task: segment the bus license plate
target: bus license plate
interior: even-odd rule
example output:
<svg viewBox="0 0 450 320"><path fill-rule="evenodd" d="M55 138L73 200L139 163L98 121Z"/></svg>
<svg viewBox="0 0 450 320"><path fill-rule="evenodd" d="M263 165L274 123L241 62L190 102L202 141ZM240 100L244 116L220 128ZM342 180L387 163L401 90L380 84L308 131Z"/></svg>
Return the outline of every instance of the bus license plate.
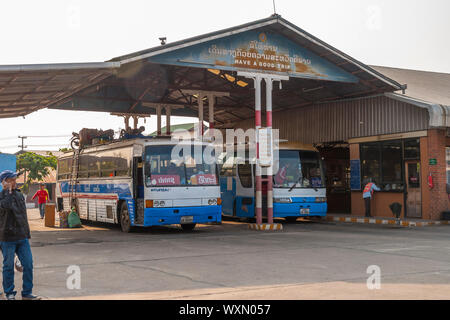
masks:
<svg viewBox="0 0 450 320"><path fill-rule="evenodd" d="M194 217L192 216L183 216L185 217L181 217L181 224L188 224L193 223Z"/></svg>
<svg viewBox="0 0 450 320"><path fill-rule="evenodd" d="M300 209L300 214L304 214L309 215L310 213L310 209Z"/></svg>

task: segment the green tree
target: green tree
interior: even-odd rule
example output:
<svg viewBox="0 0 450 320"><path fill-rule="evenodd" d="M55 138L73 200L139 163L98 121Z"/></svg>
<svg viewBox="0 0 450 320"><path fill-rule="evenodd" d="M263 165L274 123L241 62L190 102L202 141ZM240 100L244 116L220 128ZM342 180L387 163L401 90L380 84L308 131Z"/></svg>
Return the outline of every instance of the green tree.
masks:
<svg viewBox="0 0 450 320"><path fill-rule="evenodd" d="M23 190L26 193L32 180L42 181L50 172L50 168L56 169L57 165L57 157L51 154L51 153L47 156L43 156L32 152L27 152L21 154L17 156L17 160L16 165L18 170L26 172L26 179Z"/></svg>

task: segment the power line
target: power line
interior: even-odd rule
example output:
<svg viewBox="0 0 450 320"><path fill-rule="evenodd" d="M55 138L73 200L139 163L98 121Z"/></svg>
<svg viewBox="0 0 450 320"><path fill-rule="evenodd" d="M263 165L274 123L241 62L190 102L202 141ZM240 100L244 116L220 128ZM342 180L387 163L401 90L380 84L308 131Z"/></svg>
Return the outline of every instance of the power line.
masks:
<svg viewBox="0 0 450 320"><path fill-rule="evenodd" d="M29 138L56 138L61 137L59 138L66 137L70 137L73 135L55 135L53 136L26 136Z"/></svg>
<svg viewBox="0 0 450 320"><path fill-rule="evenodd" d="M10 140L17 139L17 136L13 136L15 137L8 137L0 138L0 140Z"/></svg>
<svg viewBox="0 0 450 320"><path fill-rule="evenodd" d="M58 146L67 146L70 144L68 143L66 144L56 144L40 145L27 145L27 147L43 147Z"/></svg>

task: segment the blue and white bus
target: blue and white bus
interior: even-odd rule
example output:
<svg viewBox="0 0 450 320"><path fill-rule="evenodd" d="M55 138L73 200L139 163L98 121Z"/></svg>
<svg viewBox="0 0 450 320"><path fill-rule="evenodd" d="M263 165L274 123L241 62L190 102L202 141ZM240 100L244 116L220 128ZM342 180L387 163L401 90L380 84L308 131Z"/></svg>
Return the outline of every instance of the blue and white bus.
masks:
<svg viewBox="0 0 450 320"><path fill-rule="evenodd" d="M273 194L274 198L273 211L274 218L284 218L291 223L301 217L326 216L327 211L326 190L323 166L321 158L317 149L311 145L295 143L280 143L279 152L279 162L278 169L273 178ZM220 171L220 183L223 212L224 216L232 216L240 218L255 218L255 168L254 161L249 161L247 151L246 160L238 159L237 155L227 158ZM268 216L265 210L267 198L267 185L263 182L263 216Z"/></svg>
<svg viewBox="0 0 450 320"><path fill-rule="evenodd" d="M58 210L69 210L72 206L76 207L81 219L86 220L120 224L123 232L129 232L135 226L145 227L180 224L183 230L193 230L197 224L216 223L221 222L221 203L217 164L207 164L194 155L194 150L203 150L208 145L204 142L184 141L185 147L181 150L191 150L192 152L181 151L176 159L172 159L172 151L176 146L180 147L180 142L166 138L127 140L89 147L81 150L77 162L73 153L66 154L59 158L56 192ZM72 175L73 167L78 167L78 174L76 180ZM72 190L71 185L77 185Z"/></svg>

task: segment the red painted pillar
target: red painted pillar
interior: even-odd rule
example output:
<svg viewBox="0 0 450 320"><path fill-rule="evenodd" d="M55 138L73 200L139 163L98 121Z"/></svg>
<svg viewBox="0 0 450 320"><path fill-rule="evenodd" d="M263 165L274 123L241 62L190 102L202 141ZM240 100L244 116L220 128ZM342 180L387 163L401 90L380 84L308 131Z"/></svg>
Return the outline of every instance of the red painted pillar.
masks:
<svg viewBox="0 0 450 320"><path fill-rule="evenodd" d="M256 203L255 207L256 215L256 224L262 224L262 186L261 169L259 161L259 141L258 132L262 125L261 116L261 80L262 80L260 76L256 76L255 79L255 126L256 132L255 130L256 137L255 142L256 140L256 165L255 163L256 168L255 172L256 192Z"/></svg>
<svg viewBox="0 0 450 320"><path fill-rule="evenodd" d="M273 162L267 170L267 176L268 180L267 185L267 204L268 224L273 224ZM272 131L272 99L273 83L271 78L265 78L266 86L266 125L270 132ZM273 161L273 149L272 151L272 163Z"/></svg>

